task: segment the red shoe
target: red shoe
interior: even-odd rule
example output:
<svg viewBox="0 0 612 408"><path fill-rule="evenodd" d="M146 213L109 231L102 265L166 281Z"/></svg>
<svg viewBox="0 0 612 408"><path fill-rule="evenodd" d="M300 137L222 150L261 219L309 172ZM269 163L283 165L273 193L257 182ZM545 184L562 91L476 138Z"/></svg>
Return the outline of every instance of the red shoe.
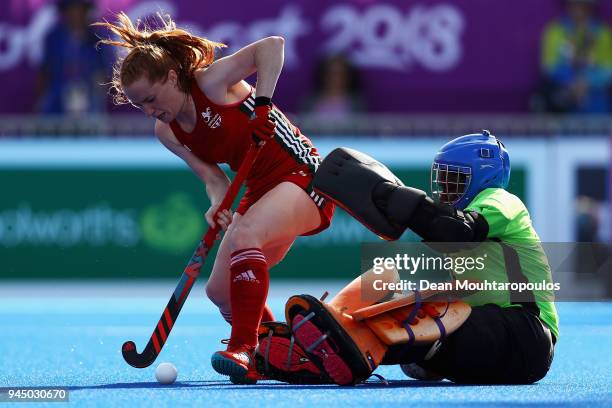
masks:
<svg viewBox="0 0 612 408"><path fill-rule="evenodd" d="M243 345L234 346L229 345L227 349L228 350L215 352L211 358L212 366L218 373L232 377L241 378L246 377L250 370L256 372L254 364L254 347Z"/></svg>
<svg viewBox="0 0 612 408"><path fill-rule="evenodd" d="M251 385L255 384L260 380L264 380L269 379L261 374L253 367L249 366L248 372L243 376L238 376L232 375L229 379L233 384L242 385Z"/></svg>

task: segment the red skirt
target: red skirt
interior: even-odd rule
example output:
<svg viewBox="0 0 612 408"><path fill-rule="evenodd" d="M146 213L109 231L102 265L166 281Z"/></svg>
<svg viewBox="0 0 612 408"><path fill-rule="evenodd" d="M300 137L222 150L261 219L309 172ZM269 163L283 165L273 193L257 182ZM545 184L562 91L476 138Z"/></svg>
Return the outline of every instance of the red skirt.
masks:
<svg viewBox="0 0 612 408"><path fill-rule="evenodd" d="M244 215L248 209L262 197L262 196L282 182L290 182L302 188L309 196L317 206L321 217L321 222L319 226L313 230L303 234L303 236L312 235L316 234L328 228L331 222L335 208L334 204L320 196L312 189L312 183L313 175L305 165L302 170L296 170L272 181L262 180L250 180L247 189L236 210L239 214Z"/></svg>

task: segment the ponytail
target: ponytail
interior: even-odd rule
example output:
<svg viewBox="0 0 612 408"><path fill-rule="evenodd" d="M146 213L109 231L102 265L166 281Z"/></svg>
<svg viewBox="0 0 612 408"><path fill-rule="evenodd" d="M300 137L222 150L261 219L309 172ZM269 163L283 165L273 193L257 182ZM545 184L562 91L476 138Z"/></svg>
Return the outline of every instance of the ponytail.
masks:
<svg viewBox="0 0 612 408"><path fill-rule="evenodd" d="M129 85L145 75L152 82L163 81L170 69L176 70L178 78L178 87L182 92L189 93L193 79L194 71L209 65L214 61L215 49L225 47L223 43L214 42L207 39L191 35L188 31L176 28L175 22L168 16L157 15L162 24L162 28L151 30L146 27L139 29L139 20L135 26L131 20L123 11L117 15L117 23L111 23L107 21L94 23L93 25L107 28L119 38L115 39L102 39L97 43L130 49L128 53L124 58L119 58L113 68L113 76L110 84L114 102L118 104L124 104L129 102L123 91L123 86Z"/></svg>

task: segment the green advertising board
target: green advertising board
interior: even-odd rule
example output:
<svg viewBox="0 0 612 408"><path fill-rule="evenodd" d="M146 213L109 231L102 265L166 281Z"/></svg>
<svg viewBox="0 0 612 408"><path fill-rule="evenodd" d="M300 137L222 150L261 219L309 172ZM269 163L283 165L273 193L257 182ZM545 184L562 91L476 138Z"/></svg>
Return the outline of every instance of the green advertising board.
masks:
<svg viewBox="0 0 612 408"><path fill-rule="evenodd" d="M62 168L38 166L32 168L0 168L0 183L2 190L0 205L0 279L55 279L59 278L98 279L173 278L179 276L206 227L203 215L209 205L203 185L188 169L169 166L93 167L89 166ZM359 273L359 246L361 242L377 242L378 238L341 210L337 210L331 228L315 236L300 237L284 260L271 271L274 278L297 278L312 279L353 277ZM406 184L429 191L429 167L390 167ZM513 169L511 191L525 199L525 170ZM210 272L214 257L214 250L203 269L203 276ZM403 240L416 239L411 234L405 233Z"/></svg>

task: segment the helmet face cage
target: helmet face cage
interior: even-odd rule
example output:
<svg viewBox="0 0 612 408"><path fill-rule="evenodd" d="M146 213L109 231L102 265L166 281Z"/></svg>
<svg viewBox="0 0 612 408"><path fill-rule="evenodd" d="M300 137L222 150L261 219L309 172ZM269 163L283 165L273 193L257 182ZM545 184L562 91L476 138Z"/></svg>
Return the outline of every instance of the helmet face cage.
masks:
<svg viewBox="0 0 612 408"><path fill-rule="evenodd" d="M471 167L446 164L434 162L432 166L431 177L431 186L433 197L441 203L452 205L456 204L464 195L468 189L472 178L472 174Z"/></svg>

